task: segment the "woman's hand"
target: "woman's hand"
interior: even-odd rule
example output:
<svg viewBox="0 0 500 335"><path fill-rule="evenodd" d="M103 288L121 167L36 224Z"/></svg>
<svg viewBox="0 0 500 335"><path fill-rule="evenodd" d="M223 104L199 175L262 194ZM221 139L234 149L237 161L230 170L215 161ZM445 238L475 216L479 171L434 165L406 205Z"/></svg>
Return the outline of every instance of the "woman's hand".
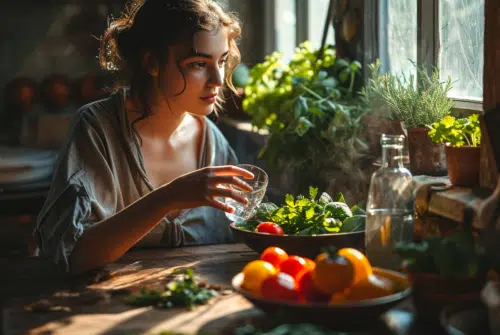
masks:
<svg viewBox="0 0 500 335"><path fill-rule="evenodd" d="M224 185L231 185L243 191L252 191L252 187L237 177L242 177L246 179L253 179L254 175L250 172L244 169L231 165L226 166L214 166L203 168L179 177L158 189L162 194L161 198L166 200L169 209L174 210L193 208L203 206L210 206L230 213L234 212L234 208L225 203L217 200L218 197L231 198L243 204L247 204L248 200L240 193L233 189Z"/></svg>

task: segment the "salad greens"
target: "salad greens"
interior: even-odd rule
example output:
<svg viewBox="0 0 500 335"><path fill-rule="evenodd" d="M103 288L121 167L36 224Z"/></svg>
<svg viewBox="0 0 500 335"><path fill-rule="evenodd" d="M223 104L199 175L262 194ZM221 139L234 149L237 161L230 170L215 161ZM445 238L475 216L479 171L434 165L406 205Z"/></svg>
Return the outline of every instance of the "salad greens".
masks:
<svg viewBox="0 0 500 335"><path fill-rule="evenodd" d="M488 265L489 261L485 255L476 251L476 246L473 235L469 232L462 231L458 231L446 237L432 236L427 238L419 243L400 242L395 247L395 252L402 257L405 265L409 272L418 272L438 274L444 277L455 278L461 278L476 277L485 274L488 270Z"/></svg>
<svg viewBox="0 0 500 335"><path fill-rule="evenodd" d="M365 221L366 215L365 210L366 204L362 203L354 206L351 209L346 203L342 193L339 193L334 201L328 193L323 193L317 198L319 188L309 187L309 197L300 195L295 198L288 193L285 198L285 203L280 207L273 203L261 203L258 208L253 218L245 222L236 225L239 229L251 231L255 231L256 227L262 222L270 221L280 225L286 235L307 235L331 233L339 233L361 231L365 229Z"/></svg>
<svg viewBox="0 0 500 335"><path fill-rule="evenodd" d="M167 284L163 292L156 290L148 290L145 288L141 288L139 295L131 295L125 298L125 302L132 305L143 306L154 306L162 308L169 308L179 306L186 307L191 310L196 305L204 304L213 297L217 295L216 291L195 283L193 272L190 268L174 273L180 277L172 281Z"/></svg>

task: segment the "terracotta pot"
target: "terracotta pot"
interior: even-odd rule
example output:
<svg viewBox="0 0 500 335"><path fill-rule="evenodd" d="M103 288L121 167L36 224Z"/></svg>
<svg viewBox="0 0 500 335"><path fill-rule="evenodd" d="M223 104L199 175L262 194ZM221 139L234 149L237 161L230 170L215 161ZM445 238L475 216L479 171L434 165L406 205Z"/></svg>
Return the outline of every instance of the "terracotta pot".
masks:
<svg viewBox="0 0 500 335"><path fill-rule="evenodd" d="M41 96L43 103L46 108L52 109L56 109L64 107L69 103L71 96L71 81L68 76L55 74L47 77L42 81L41 86Z"/></svg>
<svg viewBox="0 0 500 335"><path fill-rule="evenodd" d="M481 291L486 281L486 278L471 278L455 279L443 277L437 274L427 273L413 273L409 272L408 277L412 285L412 300L417 313L418 318L422 319L428 322L438 323L442 311L446 306L460 304L471 304L480 302L481 298Z"/></svg>
<svg viewBox="0 0 500 335"><path fill-rule="evenodd" d="M479 184L480 160L480 148L478 147L465 146L461 147L454 147L446 144L445 148L446 158L446 162L448 170L448 175L450 180L453 185L471 187Z"/></svg>
<svg viewBox="0 0 500 335"><path fill-rule="evenodd" d="M436 144L432 142L428 135L428 130L425 128L407 128L408 135L408 139L410 162L410 169L413 175L445 176L447 173L445 148L444 144Z"/></svg>
<svg viewBox="0 0 500 335"><path fill-rule="evenodd" d="M15 78L8 83L7 83L4 89L4 96L5 106L9 112L18 113L25 113L32 109L38 102L39 86L37 82L33 79L29 78Z"/></svg>

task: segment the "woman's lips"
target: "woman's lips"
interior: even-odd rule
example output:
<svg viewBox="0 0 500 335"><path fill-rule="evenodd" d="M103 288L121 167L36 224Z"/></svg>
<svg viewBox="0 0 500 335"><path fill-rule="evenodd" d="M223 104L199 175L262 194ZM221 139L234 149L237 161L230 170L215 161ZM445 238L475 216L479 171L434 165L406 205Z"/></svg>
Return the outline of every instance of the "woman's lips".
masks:
<svg viewBox="0 0 500 335"><path fill-rule="evenodd" d="M210 103L210 104L215 103L217 95L216 94L212 95L211 95L204 97L199 98L205 102Z"/></svg>

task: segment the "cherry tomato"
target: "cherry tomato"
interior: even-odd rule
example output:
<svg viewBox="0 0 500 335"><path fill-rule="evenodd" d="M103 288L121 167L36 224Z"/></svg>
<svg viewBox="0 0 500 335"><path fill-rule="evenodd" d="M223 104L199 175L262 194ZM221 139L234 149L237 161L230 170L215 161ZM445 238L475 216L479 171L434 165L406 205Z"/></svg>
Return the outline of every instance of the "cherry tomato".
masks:
<svg viewBox="0 0 500 335"><path fill-rule="evenodd" d="M286 273L290 275L295 279L297 279L301 273L305 270L306 270L307 264L306 260L304 258L297 256L289 256L280 266L280 272L282 272Z"/></svg>
<svg viewBox="0 0 500 335"><path fill-rule="evenodd" d="M314 270L314 269L316 265L316 263L312 260L308 258L304 257L303 257L306 262L306 266L307 270Z"/></svg>
<svg viewBox="0 0 500 335"><path fill-rule="evenodd" d="M331 295L335 293L340 292L352 285L355 276L353 264L346 258L337 254L333 254L321 253L315 258L316 266L312 274L312 278L315 285L321 292Z"/></svg>
<svg viewBox="0 0 500 335"><path fill-rule="evenodd" d="M269 277L276 275L277 271L272 264L262 260L256 260L249 263L244 267L242 272L244 275L242 286L245 289L250 291L256 295L260 295L260 289L263 281Z"/></svg>
<svg viewBox="0 0 500 335"><path fill-rule="evenodd" d="M299 297L299 293L296 282L293 277L286 273L281 272L276 275L269 277L263 281L261 289L261 294L263 297L275 300L290 300L297 301Z"/></svg>
<svg viewBox="0 0 500 335"><path fill-rule="evenodd" d="M299 301L304 302L326 302L330 300L330 296L321 292L321 291L316 288L312 279L312 270L307 270L302 272L297 282L298 286L299 294Z"/></svg>
<svg viewBox="0 0 500 335"><path fill-rule="evenodd" d="M271 222L262 222L257 226L256 231L258 232L271 234L278 235L282 235L284 234L283 230L278 224Z"/></svg>
<svg viewBox="0 0 500 335"><path fill-rule="evenodd" d="M288 258L288 254L282 249L277 247L267 247L262 253L260 257L260 259L266 261L270 263L277 269L279 269L282 262L283 262Z"/></svg>

